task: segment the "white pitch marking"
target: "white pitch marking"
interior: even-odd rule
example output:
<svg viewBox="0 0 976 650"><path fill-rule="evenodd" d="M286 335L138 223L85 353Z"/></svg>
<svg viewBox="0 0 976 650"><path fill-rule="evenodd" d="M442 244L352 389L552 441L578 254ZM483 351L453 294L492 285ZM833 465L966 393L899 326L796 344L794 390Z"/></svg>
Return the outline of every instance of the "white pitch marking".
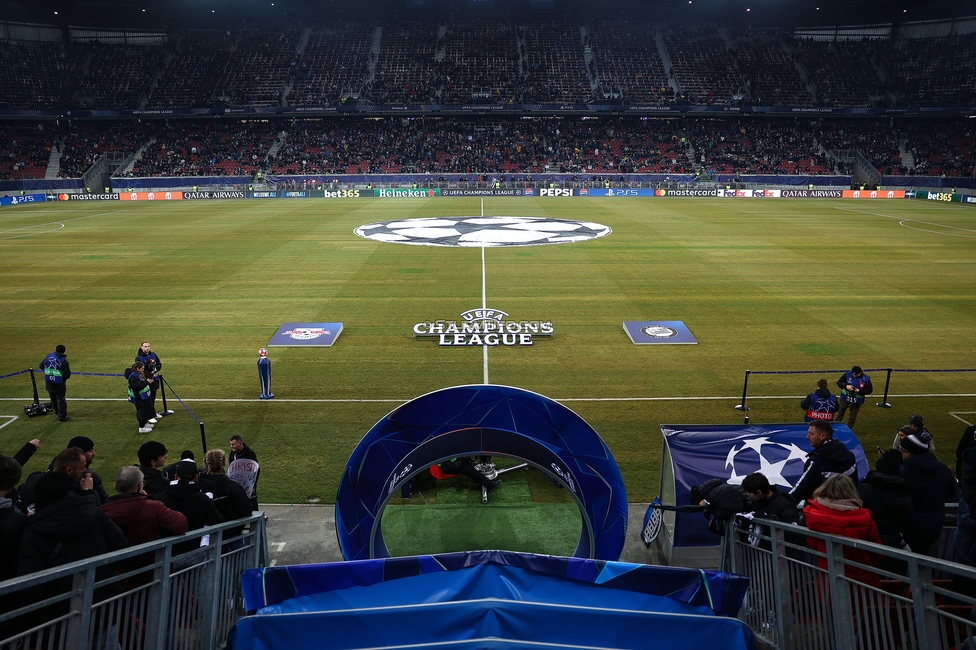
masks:
<svg viewBox="0 0 976 650"><path fill-rule="evenodd" d="M482 244L481 249L482 277L482 305L483 309L487 309L486 290L486 273L485 250L485 246ZM488 344L482 345L483 351L483 382L485 385L489 384L488 363ZM481 217L485 217L484 204L484 200L482 197L481 202Z"/></svg>
<svg viewBox="0 0 976 650"><path fill-rule="evenodd" d="M969 233L976 233L976 230L951 226L933 222L929 222L911 219L906 219L896 216L847 208L836 207L835 209L899 220L899 225L908 229L936 234L961 237L966 238L976 238L976 236L970 235L937 231L913 227L914 226L906 225L910 222L936 226L948 229L957 230Z"/></svg>
<svg viewBox="0 0 976 650"><path fill-rule="evenodd" d="M18 416L13 415L0 415L0 418L8 418L8 421L0 425L0 429L1 429L18 419Z"/></svg>
<svg viewBox="0 0 976 650"><path fill-rule="evenodd" d="M963 415L971 415L976 414L976 411L966 411L962 412L949 412L949 415L962 422L968 426L972 426L974 424L961 417L958 416Z"/></svg>

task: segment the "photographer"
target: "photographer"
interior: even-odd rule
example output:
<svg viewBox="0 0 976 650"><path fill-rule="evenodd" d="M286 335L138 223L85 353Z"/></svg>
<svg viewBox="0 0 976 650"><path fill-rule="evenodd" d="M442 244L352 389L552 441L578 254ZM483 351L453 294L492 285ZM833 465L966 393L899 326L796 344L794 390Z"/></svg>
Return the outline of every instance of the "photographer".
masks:
<svg viewBox="0 0 976 650"><path fill-rule="evenodd" d="M151 388L154 381L151 377L147 378L145 374L145 367L142 362L136 361L131 368L127 368L124 375L128 383L128 401L135 405L139 433L150 433L154 425L150 422L155 416L151 394Z"/></svg>

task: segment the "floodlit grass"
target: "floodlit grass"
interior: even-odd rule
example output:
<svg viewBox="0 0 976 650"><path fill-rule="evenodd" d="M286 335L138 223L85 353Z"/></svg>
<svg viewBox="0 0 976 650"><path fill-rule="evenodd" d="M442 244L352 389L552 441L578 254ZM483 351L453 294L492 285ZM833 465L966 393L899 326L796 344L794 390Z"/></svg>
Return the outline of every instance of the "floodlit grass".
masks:
<svg viewBox="0 0 976 650"><path fill-rule="evenodd" d="M482 382L482 349L439 348L434 341L414 339L410 328L418 321L455 318L481 303L481 250L377 244L354 236L354 227L379 220L481 214L481 199L274 200L131 203L69 203L5 208L0 216L0 375L34 366L58 343L65 343L74 371L122 373L144 338L159 352L167 380L206 427L208 446L226 448L229 435L241 433L262 459L262 502L332 501L347 458L369 427L398 403L435 389ZM658 491L662 423L736 423L745 370L869 368L976 368L976 210L922 201L486 198L485 214L582 218L609 225L614 233L599 240L569 245L486 249L487 303L519 319L551 319L556 335L529 348L491 348L489 354L490 380L564 400L603 436L622 469L630 502L649 501ZM149 436L137 434L133 408L123 401L85 401L79 398L124 398L123 379L76 377L68 382L69 423L23 417L30 381L22 376L0 380L1 415L21 416L0 430L0 451L11 453L29 438L40 437L44 446L27 470L40 469L73 435L86 434L97 442L95 467L109 483L119 465L135 462L137 447L149 437L164 442L173 454L200 446L199 427L173 399L176 416L163 420ZM975 374L895 374L891 393L929 397L891 397L892 410L876 409L886 377L875 372L876 398L868 401L855 428L865 447L884 446L913 412L922 413L938 444L938 454L949 466L963 424L949 413L975 410ZM345 330L333 348L272 348L274 401L258 402L257 352L283 322L343 321ZM817 376L754 376L750 383L752 423L800 421L799 398L813 388ZM621 327L624 320L683 320L700 341L696 346L633 346ZM559 501L542 485L530 491L535 501Z"/></svg>

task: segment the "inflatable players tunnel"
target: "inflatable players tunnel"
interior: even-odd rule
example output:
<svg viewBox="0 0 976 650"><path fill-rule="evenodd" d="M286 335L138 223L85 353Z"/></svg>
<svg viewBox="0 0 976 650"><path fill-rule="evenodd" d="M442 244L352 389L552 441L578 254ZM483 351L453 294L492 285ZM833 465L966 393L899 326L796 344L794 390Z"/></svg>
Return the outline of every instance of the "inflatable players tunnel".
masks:
<svg viewBox="0 0 976 650"><path fill-rule="evenodd" d="M448 388L423 395L395 409L371 428L351 455L339 485L336 506L337 537L344 560L356 560L389 557L380 523L383 509L399 487L434 464L453 457L483 455L517 458L539 469L571 494L580 508L583 524L575 556L608 560L619 560L626 534L628 506L622 477L613 455L595 430L575 413L551 399L526 390L496 385L473 385Z"/></svg>

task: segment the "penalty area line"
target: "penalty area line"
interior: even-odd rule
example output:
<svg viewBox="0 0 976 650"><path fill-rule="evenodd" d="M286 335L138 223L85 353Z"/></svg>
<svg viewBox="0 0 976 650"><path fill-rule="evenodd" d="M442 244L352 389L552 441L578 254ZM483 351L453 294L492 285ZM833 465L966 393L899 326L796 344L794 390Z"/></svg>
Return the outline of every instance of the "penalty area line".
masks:
<svg viewBox="0 0 976 650"><path fill-rule="evenodd" d="M403 404L410 401L414 398L398 398L370 399L348 398L316 399L312 398L300 399L276 398L272 400L263 400L259 398L183 398L182 402L215 403L241 403L245 402L266 403L395 403ZM741 403L741 395L736 396L673 396L651 397L604 397L582 398L549 398L557 402L645 402L668 401L706 401L729 400ZM888 398L972 397L976 397L976 393L960 394L889 394ZM807 395L778 395L774 396L749 396L746 401L769 400L801 399ZM107 402L127 402L127 398L94 398L72 397L72 401ZM30 398L0 397L0 401L23 401Z"/></svg>

